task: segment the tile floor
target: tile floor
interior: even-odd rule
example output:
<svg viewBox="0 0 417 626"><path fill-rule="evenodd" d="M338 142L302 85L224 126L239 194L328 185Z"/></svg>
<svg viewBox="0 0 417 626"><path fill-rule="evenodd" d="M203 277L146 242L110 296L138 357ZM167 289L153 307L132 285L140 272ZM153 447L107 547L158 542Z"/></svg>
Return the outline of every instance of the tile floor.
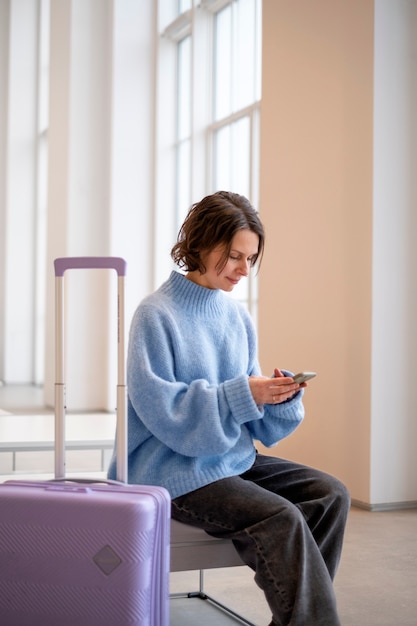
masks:
<svg viewBox="0 0 417 626"><path fill-rule="evenodd" d="M342 559L335 582L335 586L342 626L417 626L417 509L399 511L371 512L352 507L349 517ZM258 626L265 626L269 623L270 615L262 594L253 581L252 574L247 567L207 571L205 588L208 592L241 613ZM204 600L171 600L171 626L221 626L236 623L220 615L216 609L204 606ZM171 587L172 591L197 588L196 572L171 574Z"/></svg>

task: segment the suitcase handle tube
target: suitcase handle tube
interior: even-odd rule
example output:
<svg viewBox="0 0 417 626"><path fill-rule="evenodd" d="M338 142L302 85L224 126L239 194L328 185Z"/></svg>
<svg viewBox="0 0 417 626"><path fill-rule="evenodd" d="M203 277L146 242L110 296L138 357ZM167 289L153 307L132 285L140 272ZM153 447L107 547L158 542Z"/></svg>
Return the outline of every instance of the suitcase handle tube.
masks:
<svg viewBox="0 0 417 626"><path fill-rule="evenodd" d="M124 278L126 274L126 262L123 258L117 257L63 257L55 259L54 263L56 282L55 295L55 310L56 314L55 318L56 340L56 384L64 384L64 368L63 357L64 345L63 341L64 337L63 326L63 280L64 272L69 269L115 269L118 275L118 331L117 335L118 347L118 385L125 385L124 342L125 331L124 326Z"/></svg>
<svg viewBox="0 0 417 626"><path fill-rule="evenodd" d="M123 258L117 257L63 257L55 259L54 263L55 271L55 276L62 276L67 269L115 269L119 277L120 276L126 276L126 262Z"/></svg>
<svg viewBox="0 0 417 626"><path fill-rule="evenodd" d="M65 257L55 259L54 263L55 271L55 389L55 478L60 479L65 478L65 426L66 392L64 378L64 338L63 305L64 295L63 282L64 272L69 269L115 269L118 275L117 288L118 292L117 315L118 370L117 379L117 421L116 425L117 449L117 480L121 482L127 482L127 391L125 377L125 366L124 343L125 332L124 323L124 280L126 273L126 261L119 257Z"/></svg>

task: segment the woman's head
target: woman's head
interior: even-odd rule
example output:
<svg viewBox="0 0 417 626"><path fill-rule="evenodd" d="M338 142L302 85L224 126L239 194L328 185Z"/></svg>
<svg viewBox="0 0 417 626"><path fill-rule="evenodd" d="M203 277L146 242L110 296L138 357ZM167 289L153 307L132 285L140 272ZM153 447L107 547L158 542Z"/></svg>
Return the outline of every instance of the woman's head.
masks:
<svg viewBox="0 0 417 626"><path fill-rule="evenodd" d="M207 271L203 259L215 249L220 250L219 259L216 266L219 274L224 268L229 258L233 240L238 232L243 230L250 231L258 237L258 245L255 253L251 255L250 262L252 266L262 257L265 238L263 226L256 211L245 197L236 193L221 191L205 197L199 202L192 206L179 232L177 242L171 250L171 255L176 264L190 272L198 271L201 275Z"/></svg>

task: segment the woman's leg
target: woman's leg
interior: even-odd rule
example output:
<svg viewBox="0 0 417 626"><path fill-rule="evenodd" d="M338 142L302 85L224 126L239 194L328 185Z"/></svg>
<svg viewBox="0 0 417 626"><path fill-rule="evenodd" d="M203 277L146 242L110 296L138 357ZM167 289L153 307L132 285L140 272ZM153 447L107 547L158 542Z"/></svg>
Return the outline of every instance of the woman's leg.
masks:
<svg viewBox="0 0 417 626"><path fill-rule="evenodd" d="M241 477L254 482L265 489L280 495L295 505L300 509L319 548L328 569L330 575L333 581L340 560L347 517L350 507L350 496L346 488L338 479L321 471L285 460L258 454L253 467Z"/></svg>
<svg viewBox="0 0 417 626"><path fill-rule="evenodd" d="M242 558L255 572L255 580L263 590L273 614L274 624L282 626L335 626L339 623L332 583L332 578L339 558L348 506L347 492L339 482L322 473L277 459L258 455L255 465L242 476L223 479L172 501L172 515L174 519L197 526L216 536L231 538Z"/></svg>

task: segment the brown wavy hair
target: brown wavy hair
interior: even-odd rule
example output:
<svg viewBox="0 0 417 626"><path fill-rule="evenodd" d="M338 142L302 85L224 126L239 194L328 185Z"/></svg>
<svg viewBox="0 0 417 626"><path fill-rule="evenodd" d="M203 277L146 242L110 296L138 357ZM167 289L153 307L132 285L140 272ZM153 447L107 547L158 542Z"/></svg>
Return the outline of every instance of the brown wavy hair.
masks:
<svg viewBox="0 0 417 626"><path fill-rule="evenodd" d="M208 253L218 246L224 246L224 252L218 265L219 274L225 266L231 250L232 239L239 230L248 229L258 235L259 239L258 251L251 259L252 266L261 261L264 249L265 239L264 228L257 212L246 197L235 193L224 191L219 191L205 197L199 202L192 205L179 231L176 243L171 250L171 257L178 266L188 271L199 270L203 275L206 269L201 259L201 252Z"/></svg>

